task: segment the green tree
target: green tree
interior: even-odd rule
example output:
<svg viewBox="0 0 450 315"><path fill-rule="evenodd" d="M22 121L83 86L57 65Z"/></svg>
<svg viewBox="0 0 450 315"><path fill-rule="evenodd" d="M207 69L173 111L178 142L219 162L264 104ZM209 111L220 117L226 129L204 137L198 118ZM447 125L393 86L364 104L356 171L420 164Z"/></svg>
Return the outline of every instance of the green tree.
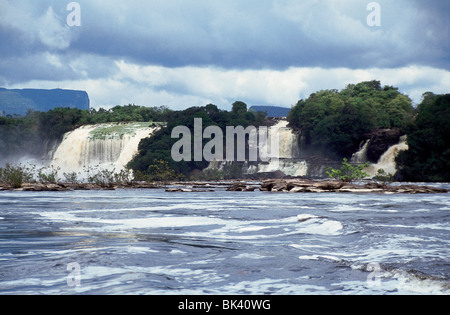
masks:
<svg viewBox="0 0 450 315"><path fill-rule="evenodd" d="M171 150L173 146L179 139L171 139L172 129L178 126L185 126L189 128L193 136L194 132L194 118L202 118L203 128L210 126L219 126L223 131L223 143L226 143L225 139L226 135L225 131L227 126L242 126L245 128L250 125L259 126L264 122L265 115L261 113L248 112L246 103L240 102L234 102L232 112L219 110L216 105L210 104L203 107L194 107L181 111L173 111L167 126L155 133L151 138L143 139L139 147L139 152L135 157L128 165L135 173L138 172L143 177L151 174L150 165L154 165L156 161L165 161L170 169L171 169L177 174L182 174L185 178L189 178L191 173L196 170L204 170L209 164L207 160L198 161L194 161L194 154L193 149L190 161L174 162L171 156ZM203 148L211 139L203 139ZM224 145L224 153L227 149Z"/></svg>
<svg viewBox="0 0 450 315"><path fill-rule="evenodd" d="M325 172L328 176L328 177L345 182L351 183L351 182L365 178L369 176L365 171L364 173L363 169L369 166L368 162L367 164L354 165L350 164L346 158L344 158L340 169L331 168Z"/></svg>
<svg viewBox="0 0 450 315"><path fill-rule="evenodd" d="M401 152L397 158L397 164L399 168L402 179L408 181L450 181L450 94L442 95L435 95L432 93L424 93L422 102L418 107L418 114L416 118L415 123L409 130L407 141L409 146L409 150Z"/></svg>
<svg viewBox="0 0 450 315"><path fill-rule="evenodd" d="M382 87L379 81L360 82L355 85L351 84L341 91L333 90L320 91L310 95L308 99L299 101L292 109L288 117L290 125L299 129L306 140L306 144L324 152L328 155L336 154L336 158L349 157L358 149L361 142L366 139L368 133L378 129L389 128L401 128L406 130L411 123L414 115L414 110L408 97L399 93L397 88L388 86Z"/></svg>

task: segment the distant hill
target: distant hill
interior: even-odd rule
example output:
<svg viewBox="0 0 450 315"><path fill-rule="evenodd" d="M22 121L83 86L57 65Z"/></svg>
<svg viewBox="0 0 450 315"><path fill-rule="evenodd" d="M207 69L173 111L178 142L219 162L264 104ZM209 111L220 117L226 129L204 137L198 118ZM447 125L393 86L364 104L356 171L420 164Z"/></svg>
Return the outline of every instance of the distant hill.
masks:
<svg viewBox="0 0 450 315"><path fill-rule="evenodd" d="M256 112L260 111L265 112L267 112L267 116L270 117L287 117L291 109L289 108L274 106L253 106L249 109Z"/></svg>
<svg viewBox="0 0 450 315"><path fill-rule="evenodd" d="M69 108L76 108L89 111L90 103L88 95L85 91L81 91L57 89L52 90L34 89L16 89L12 90L0 88L0 114L13 115L18 115L22 116L26 114L28 110L45 112L58 107Z"/></svg>

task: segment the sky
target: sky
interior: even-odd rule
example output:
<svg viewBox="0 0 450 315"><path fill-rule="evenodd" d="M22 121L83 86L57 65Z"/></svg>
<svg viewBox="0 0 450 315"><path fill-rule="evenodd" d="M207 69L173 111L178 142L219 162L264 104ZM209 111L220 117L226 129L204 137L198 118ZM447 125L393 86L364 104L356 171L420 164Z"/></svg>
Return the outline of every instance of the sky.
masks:
<svg viewBox="0 0 450 315"><path fill-rule="evenodd" d="M167 106L173 109L183 109L194 106L203 106L211 103L228 110L233 102L239 100L251 105L270 105L290 107L316 91L328 89L343 89L349 84L378 79L382 85L392 85L411 97L414 103L420 103L422 94L428 90L438 94L450 92L450 0L444 0L206 0L114 0L110 1L90 0L78 0L73 7L71 0L0 0L0 88L62 88L88 91L93 108L105 108L132 103L144 106Z"/></svg>

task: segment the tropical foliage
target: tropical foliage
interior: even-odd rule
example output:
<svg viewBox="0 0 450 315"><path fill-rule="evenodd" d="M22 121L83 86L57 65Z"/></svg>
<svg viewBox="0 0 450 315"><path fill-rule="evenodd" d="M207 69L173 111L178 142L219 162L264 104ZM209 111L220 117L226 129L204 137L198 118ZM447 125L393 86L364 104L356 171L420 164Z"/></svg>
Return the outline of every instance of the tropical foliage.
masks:
<svg viewBox="0 0 450 315"><path fill-rule="evenodd" d="M380 129L398 128L403 135L407 135L409 150L400 153L396 161L401 173L395 177L410 181L450 181L450 95L436 95L430 92L425 93L421 104L414 108L409 97L399 92L396 87L388 86L383 87L378 80L349 85L343 90L326 90L313 93L306 99L299 100L289 113L288 119L291 126L301 131L304 141L304 149L337 160L348 158L359 149L360 144L372 133ZM59 142L65 133L82 125L112 122L140 122L154 126L161 122L164 126L150 138L141 141L138 153L128 166L142 178L188 178L191 173L205 169L209 165L208 161L174 162L171 158L171 148L178 139L171 139L172 129L177 126L185 126L193 130L194 118L202 118L204 128L214 125L225 130L226 126L258 126L266 124L264 113L249 110L244 102L234 102L231 111L220 110L216 105L211 104L201 107L194 107L179 111L174 111L164 107L143 107L132 104L125 106L116 106L108 110L102 108L89 110L59 108L44 112L29 111L25 116L0 116L0 161L14 161L18 157L28 156L40 158L52 150L53 146ZM13 186L20 186L22 182L30 178L30 170L23 166L13 166L9 165L0 169L0 182ZM92 182L105 183L113 181L128 181L129 173L121 175L95 172L91 178ZM55 169L39 169L35 177L37 181L50 183L55 181ZM240 170L237 168L204 175L213 178L227 178ZM329 170L330 176L347 180L344 169L338 170ZM76 183L80 181L76 173L63 174L65 181ZM210 140L204 139L204 145Z"/></svg>
<svg viewBox="0 0 450 315"><path fill-rule="evenodd" d="M413 123L414 111L411 100L406 96L400 93L397 88L390 86L382 87L379 81L361 82L355 85L351 84L341 91L335 90L326 90L311 94L308 99L299 101L292 109L288 117L290 125L301 130L307 144L336 158L349 157L358 149L361 142L367 138L367 134L377 129L398 128L405 129Z"/></svg>
<svg viewBox="0 0 450 315"><path fill-rule="evenodd" d="M150 138L143 139L140 144L138 155L128 164L129 168L142 175L148 174L152 174L152 166L157 161L165 161L170 169L174 170L175 174L181 174L185 177L189 177L191 173L196 170L204 170L209 164L207 160L195 161L193 157L190 161L175 162L171 157L171 149L178 139L171 139L172 129L178 126L186 126L194 133L194 118L202 118L203 128L214 125L219 126L222 130L226 130L226 126L241 126L246 127L251 125L258 126L262 125L265 120L265 114L261 112L256 112L248 111L246 103L240 102L235 102L232 106L232 111L226 111L218 109L216 105L210 104L204 107L195 107L173 113L166 127L157 132ZM210 139L203 139L204 146ZM223 142L225 143L225 131Z"/></svg>
<svg viewBox="0 0 450 315"><path fill-rule="evenodd" d="M400 169L401 179L407 181L441 181L450 182L450 94L442 95L436 95L432 93L425 93L422 102L417 108L418 114L414 124L408 131L408 136L407 141L409 146L409 150L400 153L397 159L397 163Z"/></svg>
<svg viewBox="0 0 450 315"><path fill-rule="evenodd" d="M337 180L350 183L356 180L360 180L369 176L365 171L364 173L363 169L369 166L368 162L365 164L354 165L350 164L346 158L344 158L340 169L331 168L325 172L329 176L327 177L333 178Z"/></svg>

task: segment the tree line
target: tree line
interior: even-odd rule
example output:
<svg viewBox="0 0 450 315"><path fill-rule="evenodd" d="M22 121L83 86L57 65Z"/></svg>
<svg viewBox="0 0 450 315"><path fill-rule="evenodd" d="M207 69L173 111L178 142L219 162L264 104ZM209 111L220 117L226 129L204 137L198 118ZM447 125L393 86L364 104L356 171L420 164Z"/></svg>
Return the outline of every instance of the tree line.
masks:
<svg viewBox="0 0 450 315"><path fill-rule="evenodd" d="M305 100L299 100L289 113L288 120L291 126L299 130L304 137L305 145L314 151L338 160L345 158L349 159L359 148L361 142L370 138L370 134L381 129L399 129L399 134L407 136L409 150L400 153L396 160L399 171L396 178L407 181L450 181L450 94L436 95L430 92L425 93L421 102L417 107L413 106L410 97L399 92L398 88L390 86L382 86L380 81L370 81L348 85L344 90L324 90L312 94Z"/></svg>
<svg viewBox="0 0 450 315"><path fill-rule="evenodd" d="M244 102L238 101L233 103L231 111L220 110L216 105L210 104L203 107L193 107L185 110L173 112L167 126L158 131L151 137L142 140L139 146L139 151L137 155L127 166L133 170L135 174L142 179L152 179L159 173L170 174L174 177L181 178L189 178L192 172L201 171L208 167L209 163L205 160L201 161L196 161L192 156L191 161L174 162L171 156L171 149L178 139L172 139L171 134L174 127L181 126L187 126L192 132L194 129L194 118L202 118L203 128L210 126L217 126L224 130L229 126L242 126L245 128L249 126L260 126L264 125L266 116L265 112L256 112L249 110ZM203 139L203 147L210 139ZM225 143L225 132L223 141Z"/></svg>
<svg viewBox="0 0 450 315"><path fill-rule="evenodd" d="M301 132L305 147L313 151L336 160L349 159L371 132L382 129L399 129L402 135L406 135L410 150L400 153L397 159L399 171L398 178L409 181L450 181L450 94L436 95L430 92L424 93L422 102L415 108L408 96L400 93L396 87L384 86L377 80L348 85L344 90L323 90L312 94L306 99L299 100L289 113L288 119L290 126ZM165 107L145 107L132 104L124 106L117 106L110 109L86 110L59 108L45 112L37 112L29 111L24 117L0 116L0 161L20 155L41 156L47 152L52 143L60 141L65 133L82 125L113 122L165 122L166 126L162 128L151 137L141 140L138 154L127 166L143 179L167 177L187 176L196 170L204 170L209 164L205 161L180 162L176 164L171 158L171 148L177 140L171 138L172 129L177 126L186 126L193 130L194 118L202 118L204 128L214 125L225 130L226 126L260 126L266 124L265 113L248 110L247 105L242 102L234 102L231 111L222 110L212 103L202 107L192 107L185 110L175 111Z"/></svg>
<svg viewBox="0 0 450 315"><path fill-rule="evenodd" d="M317 151L321 151L325 154L330 155L337 159L348 158L359 149L361 142L366 139L369 133L378 129L400 128L403 134L414 121L415 111L410 98L400 93L397 88L390 86L382 87L380 81L370 81L357 84L351 84L341 91L335 90L325 90L311 94L308 99L299 101L292 109L288 117L288 121L292 127L299 129L304 137L306 144L312 147Z"/></svg>

